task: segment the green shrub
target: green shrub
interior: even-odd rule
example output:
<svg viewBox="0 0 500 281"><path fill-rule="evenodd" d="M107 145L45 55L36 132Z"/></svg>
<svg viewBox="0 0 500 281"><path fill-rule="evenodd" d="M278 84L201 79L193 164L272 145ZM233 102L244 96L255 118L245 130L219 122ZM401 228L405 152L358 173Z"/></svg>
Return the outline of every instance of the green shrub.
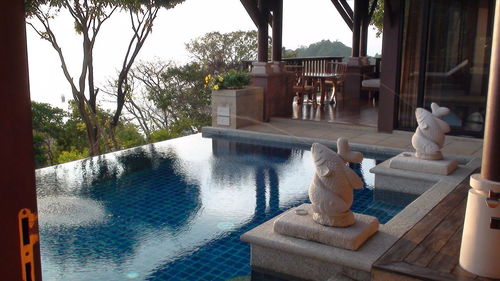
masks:
<svg viewBox="0 0 500 281"><path fill-rule="evenodd" d="M234 70L233 70L221 75L216 74L211 76L210 74L205 77L205 87L209 87L214 90L225 89L241 89L250 84L251 77L247 73L241 72Z"/></svg>
<svg viewBox="0 0 500 281"><path fill-rule="evenodd" d="M72 147L70 151L63 151L59 154L58 159L58 163L62 164L63 163L69 162L89 157L89 153L87 148L85 148L83 152L82 152L78 150L74 147Z"/></svg>

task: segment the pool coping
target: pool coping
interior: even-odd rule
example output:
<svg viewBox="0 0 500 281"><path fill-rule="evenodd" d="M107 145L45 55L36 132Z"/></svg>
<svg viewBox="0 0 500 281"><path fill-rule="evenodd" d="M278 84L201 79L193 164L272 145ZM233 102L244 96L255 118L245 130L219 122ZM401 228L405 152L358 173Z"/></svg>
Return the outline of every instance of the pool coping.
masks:
<svg viewBox="0 0 500 281"><path fill-rule="evenodd" d="M256 255L267 249L276 256L276 251L284 254L288 254L296 258L304 257L322 262L330 263L367 273L371 271L374 262L379 258L399 239L416 224L455 188L481 165L480 159L472 156L446 154L447 157L457 159L460 163L459 167L453 174L445 176L426 191L385 224L380 225L379 232L371 238L357 251L352 251L328 246L313 242L277 234L273 230L273 224L276 217L247 232L241 236L242 240L256 246ZM202 137L215 137L219 136L261 140L279 143L283 142L292 144L309 145L315 142L320 142L333 148L337 147L335 141L313 138L300 137L221 128L205 127L202 132ZM397 148L351 143L351 148L358 151L388 155L395 155L408 150ZM252 265L262 265L259 256L255 256L252 249ZM348 274L354 279L365 279L367 275L357 273ZM307 277L307 270L302 273L302 278ZM264 262L269 263L270 258Z"/></svg>
<svg viewBox="0 0 500 281"><path fill-rule="evenodd" d="M327 139L308 137L301 137L290 135L286 135L236 129L215 127L202 127L202 136L207 138L216 137L227 137L234 138L249 139L269 142L272 143L282 143L302 145L302 146L307 145L309 146L316 142L318 142L335 149L337 145L336 141ZM364 144L349 141L349 144L352 150L360 151L366 153L382 154L385 155L394 156L403 152L409 151L409 149L391 147L387 146ZM460 164L464 164L474 159L477 159L477 157L466 155L445 153L445 155L449 158L457 160Z"/></svg>

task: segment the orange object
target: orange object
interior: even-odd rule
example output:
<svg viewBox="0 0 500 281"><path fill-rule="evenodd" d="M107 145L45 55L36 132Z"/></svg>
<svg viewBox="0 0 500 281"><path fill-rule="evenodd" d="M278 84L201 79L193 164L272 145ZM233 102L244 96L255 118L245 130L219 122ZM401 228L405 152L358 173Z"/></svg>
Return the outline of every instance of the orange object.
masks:
<svg viewBox="0 0 500 281"><path fill-rule="evenodd" d="M36 227L37 215L26 208L22 208L18 214L19 224L20 246L20 250L22 269L22 275L24 281L35 281L34 251L33 250L34 244L38 242L39 238L38 231L38 227Z"/></svg>

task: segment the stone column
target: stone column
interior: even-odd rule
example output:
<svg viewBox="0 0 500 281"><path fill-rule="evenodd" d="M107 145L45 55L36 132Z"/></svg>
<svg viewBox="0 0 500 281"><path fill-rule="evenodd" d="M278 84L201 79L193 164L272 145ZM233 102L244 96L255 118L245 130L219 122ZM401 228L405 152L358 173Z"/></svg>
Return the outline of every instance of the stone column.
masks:
<svg viewBox="0 0 500 281"><path fill-rule="evenodd" d="M252 78L251 86L260 87L264 88L264 108L263 110L264 114L263 118L264 122L269 122L270 118L276 116L280 116L287 117L292 115L292 105L293 97L288 85L291 85L289 78L290 79L294 78L291 75L284 71L284 62L273 62L269 63L259 62L254 62L252 72L251 74Z"/></svg>

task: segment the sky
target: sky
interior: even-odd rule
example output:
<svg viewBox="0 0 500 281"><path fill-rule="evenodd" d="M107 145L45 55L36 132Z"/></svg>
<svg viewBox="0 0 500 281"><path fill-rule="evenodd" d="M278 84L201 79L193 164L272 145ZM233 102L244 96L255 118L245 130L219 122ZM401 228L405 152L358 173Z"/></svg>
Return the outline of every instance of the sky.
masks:
<svg viewBox="0 0 500 281"><path fill-rule="evenodd" d="M155 22L153 30L142 49L136 61L158 60L171 61L181 64L188 62L191 58L185 48L186 43L209 32L218 31L223 33L240 30L257 30L254 24L239 0L187 0L171 10L162 10ZM351 47L352 34L330 0L284 0L283 14L283 46L290 50L323 40L340 41ZM47 41L40 39L30 26L27 26L27 34L31 98L36 101L48 103L67 110L67 100L71 98L70 87L63 75L57 53ZM96 86L101 87L116 74L123 58L131 35L128 14L118 13L104 23L97 39L94 51L94 58ZM63 11L54 20L52 25L67 61L72 77L77 79L81 65L81 40L74 30L71 17ZM369 28L368 55L374 55L381 52L382 38L376 38L373 29ZM61 102L61 96L65 96L66 102ZM351 6L353 1L348 1Z"/></svg>

